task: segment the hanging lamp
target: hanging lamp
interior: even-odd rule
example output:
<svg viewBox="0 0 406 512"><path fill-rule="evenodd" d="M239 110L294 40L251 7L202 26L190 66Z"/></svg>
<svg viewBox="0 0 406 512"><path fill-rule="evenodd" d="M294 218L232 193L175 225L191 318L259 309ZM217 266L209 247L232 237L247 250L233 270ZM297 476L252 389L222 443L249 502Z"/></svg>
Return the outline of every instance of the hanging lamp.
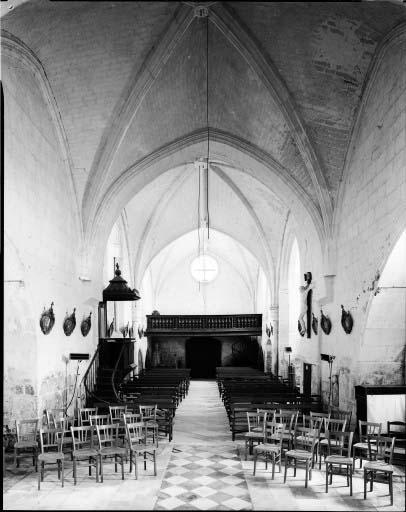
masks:
<svg viewBox="0 0 406 512"><path fill-rule="evenodd" d="M194 163L198 171L199 189L199 202L198 206L199 214L198 222L199 238L199 256L204 255L206 251L206 239L205 235L207 229L207 242L210 237L209 193L209 172L210 150L209 116L209 24L208 9L200 10L200 16L206 18L206 110L206 119L207 139L206 156L199 159Z"/></svg>

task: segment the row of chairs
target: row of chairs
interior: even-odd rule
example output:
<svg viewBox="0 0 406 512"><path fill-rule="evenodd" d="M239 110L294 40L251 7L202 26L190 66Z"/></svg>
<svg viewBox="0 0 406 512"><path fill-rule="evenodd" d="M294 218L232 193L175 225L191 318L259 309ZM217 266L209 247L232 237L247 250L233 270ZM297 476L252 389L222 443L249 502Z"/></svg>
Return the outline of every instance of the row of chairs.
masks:
<svg viewBox="0 0 406 512"><path fill-rule="evenodd" d="M289 450L292 447L294 434L298 425L298 421L300 412L298 409L294 410L290 409L259 409L258 407L256 412L247 412L247 423L248 431L245 435L245 452L247 455L247 448L250 447L250 454L252 451L252 444L256 439L260 439L263 434L266 420L285 424L284 442ZM350 417L350 413L342 418L337 419L329 417L332 415L325 413L319 413L310 411L309 415L301 414L301 426L319 430L319 436L315 456L321 460L320 453L326 446L326 442L324 439L326 431L345 431Z"/></svg>
<svg viewBox="0 0 406 512"><path fill-rule="evenodd" d="M269 412L250 413L248 420L251 429L245 435L245 456L247 460L247 446L257 442L253 449L255 476L258 457L264 457L266 469L268 462L272 462L272 480L274 477L275 465L279 464L280 473L283 455L285 459L284 482L286 482L288 468L293 467L295 477L298 465L305 465L305 488L310 480L315 458L319 457L319 469L321 469L322 455L326 466L326 492L328 492L328 485L332 483L332 479L335 469L346 468L347 484L350 488L350 493L352 497L352 477L355 467L355 459L360 457L360 467L362 467L362 458L367 458L368 462L364 466L364 498L366 499L367 482L373 491L373 483L379 473L388 481L391 504L393 504L393 484L392 480L394 468L392 463L395 438L381 435L381 423L359 421L360 442L353 444L354 431L345 432L345 420L332 420L328 421L324 415L320 419L315 415L304 419L304 423L309 420L309 426L296 426L292 429L292 420L287 423L283 411L271 415L271 421L266 420ZM330 427L321 432L322 421ZM288 446L284 451L284 445L287 441Z"/></svg>
<svg viewBox="0 0 406 512"><path fill-rule="evenodd" d="M45 411L45 429L52 430L64 431L65 435L63 436L62 443L65 453L73 450L73 440L70 431L71 427L80 426L78 427L114 424L123 425L124 417L125 413L129 417L130 412L126 406L109 406L109 414L98 414L98 408L85 408L79 409L78 419L77 423L74 418L64 415L64 410L56 411ZM38 443L39 425L39 419L24 420L16 421L16 427L17 441L14 445L14 464L18 469L20 458L27 452L32 452L33 464L37 470ZM158 434L157 407L156 406L139 406L139 413L131 413L131 418L133 422L144 422L146 426L146 433L152 435L152 440L158 444Z"/></svg>
<svg viewBox="0 0 406 512"><path fill-rule="evenodd" d="M132 473L132 467L135 466L135 478L138 478L138 468L137 459L138 455L143 455L145 471L148 457L153 461L154 477L157 473L156 466L156 456L157 444L155 440L148 442L148 422L139 421L134 415L123 414L125 434L120 433L122 428L118 422L112 423L70 427L70 433L73 446L72 453L74 486L77 482L77 470L79 461L86 461L91 476L93 467L96 471L96 482L103 481L103 460L114 458L115 472L120 463L122 476L124 480L124 464L129 457L130 463L129 473ZM38 476L38 489L40 489L40 484L44 477L45 464L57 464L58 478L64 487L64 463L65 459L64 444L64 437L67 432L63 429L40 428L40 438L41 452L37 458L40 465Z"/></svg>

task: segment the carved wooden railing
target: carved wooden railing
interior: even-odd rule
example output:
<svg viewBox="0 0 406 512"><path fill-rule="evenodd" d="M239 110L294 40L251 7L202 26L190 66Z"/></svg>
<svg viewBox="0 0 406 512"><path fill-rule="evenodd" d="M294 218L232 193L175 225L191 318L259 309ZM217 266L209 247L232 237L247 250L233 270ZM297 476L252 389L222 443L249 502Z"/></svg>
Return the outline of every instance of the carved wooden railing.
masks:
<svg viewBox="0 0 406 512"><path fill-rule="evenodd" d="M241 314L239 315L147 315L147 326L146 335L163 333L167 334L194 333L200 332L205 334L212 333L230 334L239 332L243 334L260 335L262 331L262 314Z"/></svg>
<svg viewBox="0 0 406 512"><path fill-rule="evenodd" d="M87 407L90 398L96 398L94 393L96 388L97 382L97 378L99 367L99 346L97 348L83 378L82 382L85 393L85 403Z"/></svg>

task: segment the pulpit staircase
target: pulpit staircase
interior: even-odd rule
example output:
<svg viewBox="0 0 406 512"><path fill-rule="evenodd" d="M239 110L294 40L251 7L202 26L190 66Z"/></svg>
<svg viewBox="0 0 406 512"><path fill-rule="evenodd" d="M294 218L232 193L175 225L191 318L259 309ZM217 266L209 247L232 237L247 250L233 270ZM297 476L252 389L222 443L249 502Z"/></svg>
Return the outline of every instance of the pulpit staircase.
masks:
<svg viewBox="0 0 406 512"><path fill-rule="evenodd" d="M122 343L116 360L113 368L100 363L103 358L103 344L100 343L89 365L82 382L82 386L81 394L83 406L90 407L99 407L99 409L108 409L108 404L116 404L122 401L120 390L121 385L124 381L125 377L132 371L132 367L122 367L123 357L126 348L126 344Z"/></svg>

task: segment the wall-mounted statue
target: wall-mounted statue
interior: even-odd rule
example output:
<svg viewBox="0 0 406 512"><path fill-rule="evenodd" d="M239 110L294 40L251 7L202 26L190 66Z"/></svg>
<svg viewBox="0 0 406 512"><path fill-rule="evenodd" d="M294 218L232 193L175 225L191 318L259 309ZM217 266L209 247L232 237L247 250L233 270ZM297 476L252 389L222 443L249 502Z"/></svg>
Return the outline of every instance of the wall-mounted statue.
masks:
<svg viewBox="0 0 406 512"><path fill-rule="evenodd" d="M342 310L341 323L344 330L347 334L351 333L353 326L353 319L351 314L349 310L345 312L343 305L341 305Z"/></svg>
<svg viewBox="0 0 406 512"><path fill-rule="evenodd" d="M298 329L301 336L304 336L307 331L307 338L311 338L312 299L312 292L315 283L312 283L312 276L311 272L304 273L304 279L307 285L299 287L300 299L300 312L298 320Z"/></svg>

